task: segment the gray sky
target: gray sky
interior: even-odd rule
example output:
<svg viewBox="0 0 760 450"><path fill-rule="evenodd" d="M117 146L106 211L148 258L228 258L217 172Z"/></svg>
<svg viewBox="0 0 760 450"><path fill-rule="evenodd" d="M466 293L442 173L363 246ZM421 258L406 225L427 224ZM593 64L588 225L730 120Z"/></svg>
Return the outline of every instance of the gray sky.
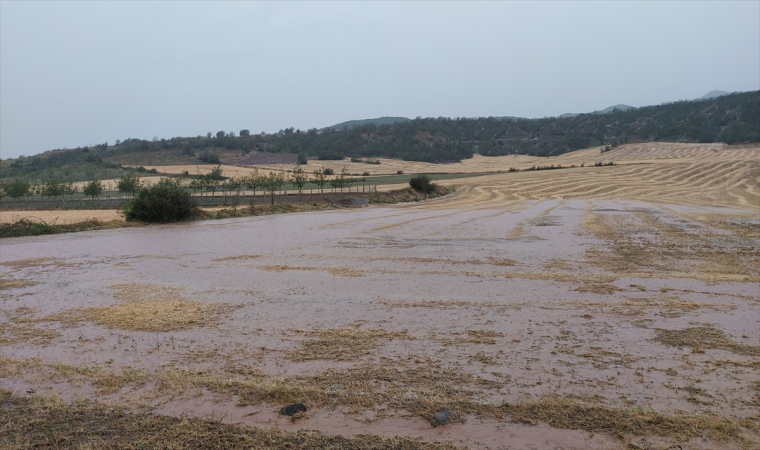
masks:
<svg viewBox="0 0 760 450"><path fill-rule="evenodd" d="M539 117L596 110L620 103L639 106L700 97L711 90L740 91L760 90L760 2L483 2L395 2L285 3L211 2L0 2L0 158L128 138L191 136L224 130L274 131L291 126L304 129L331 125L345 120L389 116L505 116Z"/></svg>

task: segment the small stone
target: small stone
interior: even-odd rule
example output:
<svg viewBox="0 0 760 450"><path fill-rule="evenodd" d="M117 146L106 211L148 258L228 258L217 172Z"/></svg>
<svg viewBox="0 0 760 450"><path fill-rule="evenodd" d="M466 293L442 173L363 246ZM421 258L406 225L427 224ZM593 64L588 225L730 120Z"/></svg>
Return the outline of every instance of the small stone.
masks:
<svg viewBox="0 0 760 450"><path fill-rule="evenodd" d="M297 404L292 404L282 408L279 412L279 414L287 416L292 416L299 411L303 411L303 412L307 411L306 406L302 403L295 403Z"/></svg>
<svg viewBox="0 0 760 450"><path fill-rule="evenodd" d="M435 427L448 424L450 420L455 414L448 410L444 410L439 412L434 415L431 421L431 426Z"/></svg>

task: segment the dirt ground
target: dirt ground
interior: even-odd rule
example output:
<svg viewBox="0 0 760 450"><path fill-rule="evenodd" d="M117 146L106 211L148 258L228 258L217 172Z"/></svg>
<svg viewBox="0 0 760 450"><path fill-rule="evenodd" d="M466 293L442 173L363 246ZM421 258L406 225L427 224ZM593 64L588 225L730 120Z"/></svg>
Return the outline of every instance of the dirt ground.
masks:
<svg viewBox="0 0 760 450"><path fill-rule="evenodd" d="M455 194L429 202L352 210L327 211L2 240L0 255L0 388L33 398L59 395L65 402L83 398L158 415L198 417L284 431L310 430L352 438L362 435L415 437L470 448L519 449L655 448L736 449L760 447L760 194L757 149L656 145L630 147L631 164L553 171L507 173L444 182L457 186ZM309 410L292 418L278 415L281 406L302 401ZM431 427L432 416L443 409L453 412L451 425ZM619 148L604 156L622 162L626 156Z"/></svg>

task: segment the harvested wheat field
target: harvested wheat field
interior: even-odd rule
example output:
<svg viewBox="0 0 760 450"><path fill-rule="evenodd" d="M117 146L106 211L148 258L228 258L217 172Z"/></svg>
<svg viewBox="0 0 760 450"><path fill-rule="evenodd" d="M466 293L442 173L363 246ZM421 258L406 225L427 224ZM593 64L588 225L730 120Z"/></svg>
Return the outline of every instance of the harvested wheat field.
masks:
<svg viewBox="0 0 760 450"><path fill-rule="evenodd" d="M452 195L423 203L242 218L3 240L0 255L0 393L4 406L0 447L23 447L19 439L58 443L58 447L99 446L74 431L86 426L109 427L115 444L132 437L151 447L171 438L191 442L198 433L214 437L220 446L262 448L376 448L611 449L653 448L741 449L760 448L760 149L709 145L645 144L619 147L601 156L621 165L500 174L441 182L457 187ZM562 164L594 163L598 148L554 158ZM11 415L29 416L30 410L50 432L24 434L23 430L42 427L8 420ZM278 414L279 408L300 401L308 410L289 417ZM431 426L435 413L450 410L449 424Z"/></svg>

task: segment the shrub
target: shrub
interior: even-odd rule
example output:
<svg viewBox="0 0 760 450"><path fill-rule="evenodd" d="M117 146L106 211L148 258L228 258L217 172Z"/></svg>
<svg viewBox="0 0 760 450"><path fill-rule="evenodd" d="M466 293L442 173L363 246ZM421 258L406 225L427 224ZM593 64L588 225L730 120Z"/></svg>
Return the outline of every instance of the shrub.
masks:
<svg viewBox="0 0 760 450"><path fill-rule="evenodd" d="M366 171L364 172L363 172L362 176L364 176L365 177L370 175L370 173Z"/></svg>
<svg viewBox="0 0 760 450"><path fill-rule="evenodd" d="M298 154L298 164L302 165L306 165L308 162L307 155L304 153L302 152Z"/></svg>
<svg viewBox="0 0 760 450"><path fill-rule="evenodd" d="M164 223L185 220L199 215L199 210L191 194L176 181L164 177L156 185L140 188L134 199L124 206L121 212L127 220L136 220L150 222Z"/></svg>
<svg viewBox="0 0 760 450"><path fill-rule="evenodd" d="M397 175L402 175L403 173L402 169L401 171L400 169L398 172L397 170Z"/></svg>
<svg viewBox="0 0 760 450"><path fill-rule="evenodd" d="M325 168L323 172L325 176L326 175L334 175L334 170L330 168Z"/></svg>
<svg viewBox="0 0 760 450"><path fill-rule="evenodd" d="M197 159L201 161L212 164L220 164L220 162L219 157L215 154L205 153L197 157Z"/></svg>
<svg viewBox="0 0 760 450"><path fill-rule="evenodd" d="M419 192L425 193L427 194L435 192L435 185L431 182L429 177L425 175L420 175L411 178L409 182L411 187Z"/></svg>

